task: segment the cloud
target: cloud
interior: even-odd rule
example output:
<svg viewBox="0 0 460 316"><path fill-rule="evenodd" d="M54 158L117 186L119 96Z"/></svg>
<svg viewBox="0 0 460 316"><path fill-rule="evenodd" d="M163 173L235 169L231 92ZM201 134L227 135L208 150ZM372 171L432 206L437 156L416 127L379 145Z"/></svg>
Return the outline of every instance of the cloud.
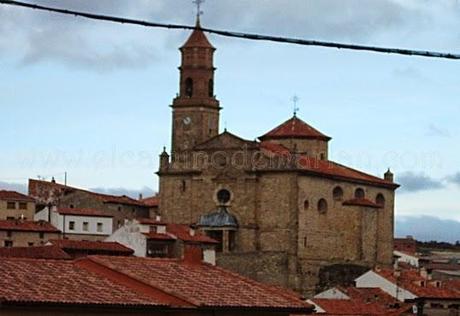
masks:
<svg viewBox="0 0 460 316"><path fill-rule="evenodd" d="M146 186L145 186L138 190L122 188L123 187L115 188L96 188L88 189L91 191L100 193L104 194L115 195L125 195L135 199L138 199L140 193L145 199L145 197L149 197L155 195L156 193L154 190Z"/></svg>
<svg viewBox="0 0 460 316"><path fill-rule="evenodd" d="M203 19L206 26L234 30L318 39L370 43L391 38L391 44L401 43L408 44L408 38L416 43L418 38L423 45L429 45L429 39L424 32L432 32L433 42L437 39L436 34L452 34L452 39L457 36L455 25L460 24L449 0L442 0L434 2L411 0L325 0L317 1L295 0L288 1L282 0L209 0L204 8L205 12ZM177 48L178 36L183 36L183 32L150 30L140 27L119 25L27 9L0 5L0 55L18 56L23 65L27 65L51 61L69 66L99 71L107 71L129 68L138 68L159 61L162 50ZM97 0L75 0L71 1L35 0L39 4L96 13L169 23L193 23L194 9L191 1L177 0ZM444 21L455 21L448 28ZM443 43L456 43L448 40L443 39Z"/></svg>
<svg viewBox="0 0 460 316"><path fill-rule="evenodd" d="M411 235L418 240L425 241L429 241L433 240L440 241L455 242L460 239L460 222L455 220L443 219L431 216L403 216L401 217L396 217L395 222L395 235L398 237L404 237L408 235Z"/></svg>
<svg viewBox="0 0 460 316"><path fill-rule="evenodd" d="M447 181L449 182L460 186L460 172L457 173L446 178Z"/></svg>
<svg viewBox="0 0 460 316"><path fill-rule="evenodd" d="M435 137L442 137L447 138L451 137L449 130L437 126L433 124L430 124L427 129L426 134L426 136Z"/></svg>
<svg viewBox="0 0 460 316"><path fill-rule="evenodd" d="M19 183L15 183L5 182L0 181L0 190L16 191L21 193L26 194L28 193L28 188L26 184Z"/></svg>
<svg viewBox="0 0 460 316"><path fill-rule="evenodd" d="M430 190L440 189L444 187L443 182L429 177L423 174L417 174L413 172L406 172L399 175L397 180L401 185L401 192L417 192L421 191Z"/></svg>

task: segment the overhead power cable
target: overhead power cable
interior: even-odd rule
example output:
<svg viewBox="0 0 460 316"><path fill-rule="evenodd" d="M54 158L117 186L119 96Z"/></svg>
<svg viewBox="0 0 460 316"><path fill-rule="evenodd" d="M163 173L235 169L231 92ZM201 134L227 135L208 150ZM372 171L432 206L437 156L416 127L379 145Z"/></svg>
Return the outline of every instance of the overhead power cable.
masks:
<svg viewBox="0 0 460 316"><path fill-rule="evenodd" d="M391 48L331 42L312 40L292 38L281 37L229 31L206 28L201 27L201 31L226 37L238 38L250 40L268 41L282 43L293 44L307 46L316 46L343 49L362 51L369 51L373 52L411 56L416 56L460 60L460 54L447 53L430 51L416 50L396 48ZM16 6L45 11L70 15L96 20L107 21L116 23L136 25L147 27L174 29L178 29L193 30L197 28L196 26L183 25L177 24L168 24L144 21L120 17L96 14L92 13L69 10L16 1L10 0L0 0L0 4Z"/></svg>

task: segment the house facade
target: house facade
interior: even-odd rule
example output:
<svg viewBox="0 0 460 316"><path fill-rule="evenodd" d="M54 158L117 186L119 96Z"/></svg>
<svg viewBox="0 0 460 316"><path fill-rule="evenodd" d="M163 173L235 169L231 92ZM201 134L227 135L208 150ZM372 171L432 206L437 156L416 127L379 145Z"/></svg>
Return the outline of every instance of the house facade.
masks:
<svg viewBox="0 0 460 316"><path fill-rule="evenodd" d="M28 247L44 245L49 239L61 239L61 231L45 221L34 222L36 221L12 220L0 220L0 247L5 247L9 248L14 247Z"/></svg>
<svg viewBox="0 0 460 316"><path fill-rule="evenodd" d="M28 220L33 220L34 215L36 206L34 199L26 195L13 191L0 190L0 220L13 220L17 219Z"/></svg>
<svg viewBox="0 0 460 316"><path fill-rule="evenodd" d="M51 207L51 210L47 207L35 214L35 220L40 221L47 221L62 232L64 238L78 240L103 240L112 234L113 224L113 216L101 210L77 208L63 208Z"/></svg>

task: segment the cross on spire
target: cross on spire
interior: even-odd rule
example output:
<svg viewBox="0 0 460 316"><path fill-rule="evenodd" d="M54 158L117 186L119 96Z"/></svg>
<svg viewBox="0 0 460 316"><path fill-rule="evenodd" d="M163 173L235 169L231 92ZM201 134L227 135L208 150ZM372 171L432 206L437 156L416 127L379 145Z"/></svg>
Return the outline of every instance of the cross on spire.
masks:
<svg viewBox="0 0 460 316"><path fill-rule="evenodd" d="M201 20L200 19L200 16L204 13L201 9L201 5L206 1L204 0L193 0L193 3L196 5L197 9L197 21Z"/></svg>
<svg viewBox="0 0 460 316"><path fill-rule="evenodd" d="M300 99L297 95L294 95L291 99L291 100L293 103L293 114L295 118L297 114L297 112L301 109L298 106L298 101L299 103Z"/></svg>

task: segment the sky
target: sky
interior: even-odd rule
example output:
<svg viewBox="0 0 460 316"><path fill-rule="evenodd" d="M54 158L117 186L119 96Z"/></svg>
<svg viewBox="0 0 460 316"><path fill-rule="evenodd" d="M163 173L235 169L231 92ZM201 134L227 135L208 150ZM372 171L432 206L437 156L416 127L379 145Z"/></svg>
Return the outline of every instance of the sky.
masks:
<svg viewBox="0 0 460 316"><path fill-rule="evenodd" d="M171 111L169 107L178 89L180 55L178 49L189 35L188 31L167 30L115 24L0 5L0 147L0 187L23 190L28 178L44 177L62 182L67 171L69 185L112 193L151 194L158 189L158 156L164 146L170 147ZM460 150L458 146L460 111L460 61L401 56L223 38L209 35L216 49L216 93L224 109L221 114L221 127L248 139L255 139L292 116L294 95L299 96L299 117L334 139L330 142L330 159L381 177L389 166L402 186L397 192L396 213L398 220L397 233L406 234L406 228L428 218L436 218L441 228L448 221L454 226L460 219L460 206L456 198L460 193ZM460 1L454 0L269 0L207 0L203 7L202 23L205 27L281 36L379 46L384 46L460 53ZM194 24L195 10L191 0L54 0L34 0L33 3L165 23ZM454 240L460 239L460 228L458 234L447 238Z"/></svg>

